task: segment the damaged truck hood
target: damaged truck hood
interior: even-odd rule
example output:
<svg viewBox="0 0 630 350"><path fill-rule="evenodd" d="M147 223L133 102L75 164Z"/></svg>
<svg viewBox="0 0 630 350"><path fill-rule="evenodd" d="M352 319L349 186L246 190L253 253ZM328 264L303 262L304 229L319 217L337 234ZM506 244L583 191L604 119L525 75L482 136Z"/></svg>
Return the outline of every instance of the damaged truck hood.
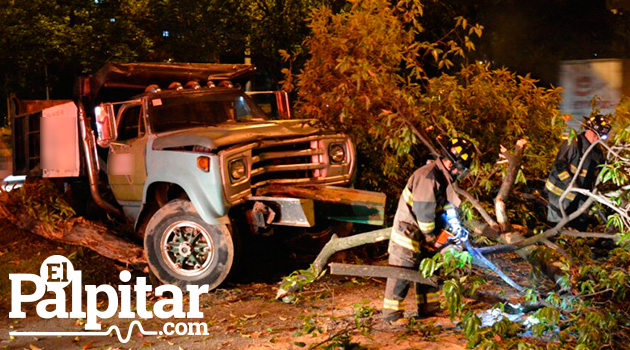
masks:
<svg viewBox="0 0 630 350"><path fill-rule="evenodd" d="M192 146L202 146L210 149L214 151L229 146L254 142L266 139L289 138L295 137L308 136L321 132L321 130L313 125L313 120L283 120L281 121L266 121L236 122L226 123L215 126L188 129L159 134L151 147L155 150L161 150L173 148Z"/></svg>

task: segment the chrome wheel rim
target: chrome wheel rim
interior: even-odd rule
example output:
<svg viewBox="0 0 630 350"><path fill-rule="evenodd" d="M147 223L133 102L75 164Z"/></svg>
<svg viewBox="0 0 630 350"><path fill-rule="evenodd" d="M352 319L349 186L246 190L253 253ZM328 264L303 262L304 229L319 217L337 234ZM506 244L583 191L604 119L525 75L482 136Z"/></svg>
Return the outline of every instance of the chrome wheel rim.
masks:
<svg viewBox="0 0 630 350"><path fill-rule="evenodd" d="M181 275L191 277L198 276L205 273L210 267L216 255L214 242L209 232L203 226L191 221L177 221L167 227L160 241L161 252L163 259L170 269Z"/></svg>

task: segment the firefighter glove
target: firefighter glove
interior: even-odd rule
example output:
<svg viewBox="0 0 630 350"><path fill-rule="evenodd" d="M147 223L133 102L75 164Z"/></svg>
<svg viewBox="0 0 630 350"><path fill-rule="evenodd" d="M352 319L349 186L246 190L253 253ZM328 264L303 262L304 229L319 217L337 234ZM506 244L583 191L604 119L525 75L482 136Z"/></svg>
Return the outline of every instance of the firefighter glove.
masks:
<svg viewBox="0 0 630 350"><path fill-rule="evenodd" d="M445 211L443 215L444 220L448 229L453 235L451 241L457 244L461 243L468 240L468 231L464 228L459 219L457 209L450 203L445 207Z"/></svg>

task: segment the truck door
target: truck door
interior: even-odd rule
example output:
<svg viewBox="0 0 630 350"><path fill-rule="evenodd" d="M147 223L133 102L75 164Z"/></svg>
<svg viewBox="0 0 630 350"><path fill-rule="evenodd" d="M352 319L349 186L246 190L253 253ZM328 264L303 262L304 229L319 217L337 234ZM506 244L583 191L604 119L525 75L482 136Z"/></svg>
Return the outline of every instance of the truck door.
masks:
<svg viewBox="0 0 630 350"><path fill-rule="evenodd" d="M116 141L111 143L109 149L108 162L107 166L109 182L114 194L118 201L142 201L143 188L146 178L146 161L145 163L147 136L144 114L141 102L139 100L137 104L129 104L123 105L118 113L117 125L118 131L118 137Z"/></svg>

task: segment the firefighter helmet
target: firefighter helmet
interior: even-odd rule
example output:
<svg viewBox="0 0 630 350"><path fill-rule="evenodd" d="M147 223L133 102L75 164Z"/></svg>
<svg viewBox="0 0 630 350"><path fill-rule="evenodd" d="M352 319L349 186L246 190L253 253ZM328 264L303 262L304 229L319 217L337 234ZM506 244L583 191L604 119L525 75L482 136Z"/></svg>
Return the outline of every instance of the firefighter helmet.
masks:
<svg viewBox="0 0 630 350"><path fill-rule="evenodd" d="M443 155L452 161L453 165L449 171L454 181L455 180L463 176L471 166L476 155L476 151L473 143L466 138L456 137L450 138L438 137L438 143L440 144Z"/></svg>
<svg viewBox="0 0 630 350"><path fill-rule="evenodd" d="M611 124L608 115L597 114L589 117L584 117L584 126L589 129L595 132L601 139L606 140L611 129Z"/></svg>

